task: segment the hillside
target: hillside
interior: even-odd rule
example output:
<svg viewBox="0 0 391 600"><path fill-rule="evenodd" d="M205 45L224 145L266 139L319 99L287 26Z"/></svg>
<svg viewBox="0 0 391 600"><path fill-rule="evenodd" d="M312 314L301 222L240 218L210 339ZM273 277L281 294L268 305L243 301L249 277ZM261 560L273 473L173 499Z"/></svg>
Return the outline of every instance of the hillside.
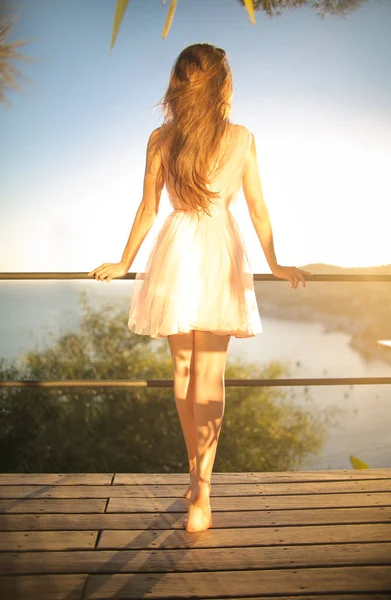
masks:
<svg viewBox="0 0 391 600"><path fill-rule="evenodd" d="M391 350L378 344L378 340L391 339L391 282L312 282L308 279L305 289L301 285L296 289L292 289L289 281L280 281L275 283L265 282L254 282L260 314L280 319L318 321L324 324L326 332L341 331L352 335L351 344L366 360L380 359L391 365ZM346 268L324 264L309 264L298 267L316 274L391 274L391 264L372 267Z"/></svg>

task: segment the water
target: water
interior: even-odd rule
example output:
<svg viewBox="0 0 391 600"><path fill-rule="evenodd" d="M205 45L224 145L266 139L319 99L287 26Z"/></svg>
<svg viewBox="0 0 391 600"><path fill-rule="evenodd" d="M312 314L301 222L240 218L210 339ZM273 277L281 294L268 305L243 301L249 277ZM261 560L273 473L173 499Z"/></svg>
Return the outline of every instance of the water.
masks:
<svg viewBox="0 0 391 600"><path fill-rule="evenodd" d="M55 337L68 330L77 330L82 315L79 303L79 296L82 291L86 291L91 305L95 307L107 302L120 306L125 309L129 307L133 281L113 281L108 284L90 281L1 281L0 286L0 356L10 359L24 354L28 350L44 345L45 334L49 343L49 333ZM295 402L311 410L337 406L343 409L343 414L338 416L336 425L329 430L322 454L301 465L300 470L313 469L352 469L349 458L351 454L363 460L372 468L391 467L391 385L355 385L352 389L348 386L314 386L309 388L310 402L306 401L301 387L283 388L295 394ZM262 365L272 360L282 361L289 368L291 377L342 377L391 376L391 367L381 360L368 361L349 345L350 335L339 332L325 333L322 323L269 318L261 315L264 331L260 335L246 339L231 338L228 355L228 363L237 359ZM167 340L154 340L154 344L167 344Z"/></svg>

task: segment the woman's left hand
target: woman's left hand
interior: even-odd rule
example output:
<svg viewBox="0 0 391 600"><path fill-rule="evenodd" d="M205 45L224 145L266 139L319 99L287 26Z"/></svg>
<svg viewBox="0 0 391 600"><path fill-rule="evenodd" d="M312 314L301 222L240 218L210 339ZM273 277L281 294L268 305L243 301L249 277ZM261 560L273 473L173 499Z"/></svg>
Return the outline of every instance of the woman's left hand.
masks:
<svg viewBox="0 0 391 600"><path fill-rule="evenodd" d="M119 263L105 263L100 266L87 274L89 276L94 276L94 278L103 281L110 282L114 278L121 278L128 272L120 261Z"/></svg>

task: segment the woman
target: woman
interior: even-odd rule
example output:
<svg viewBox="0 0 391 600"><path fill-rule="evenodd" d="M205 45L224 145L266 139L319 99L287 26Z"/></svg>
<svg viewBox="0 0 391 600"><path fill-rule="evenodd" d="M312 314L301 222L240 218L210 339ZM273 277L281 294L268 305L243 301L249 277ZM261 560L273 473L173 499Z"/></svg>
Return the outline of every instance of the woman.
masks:
<svg viewBox="0 0 391 600"><path fill-rule="evenodd" d="M232 74L224 50L207 43L188 45L175 61L163 102L164 124L152 132L148 141L143 196L120 263L106 263L87 274L103 281L125 276L157 215L162 190L165 183L173 209L155 239L144 273L137 273L130 308L128 326L131 331L154 338L167 337L174 366L174 395L188 453L190 484L184 496L191 501L184 524L187 531L202 531L213 525L209 500L211 476L225 407L224 373L230 336L251 337L263 331L254 290L252 270L243 238L229 207L242 187L252 221L271 270L276 277L289 280L294 289L312 273L297 268L278 265L274 251L270 219L262 194L254 136L245 126L231 123L228 118L233 92Z"/></svg>

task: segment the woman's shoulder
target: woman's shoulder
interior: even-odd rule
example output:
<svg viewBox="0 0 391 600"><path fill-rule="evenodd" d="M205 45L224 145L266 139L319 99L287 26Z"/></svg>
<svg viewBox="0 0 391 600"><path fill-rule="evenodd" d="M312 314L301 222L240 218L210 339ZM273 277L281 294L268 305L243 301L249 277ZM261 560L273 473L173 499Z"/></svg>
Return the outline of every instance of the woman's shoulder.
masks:
<svg viewBox="0 0 391 600"><path fill-rule="evenodd" d="M243 139L248 140L251 136L252 134L249 128L245 125L239 123L235 123L235 126L238 130L241 135L242 135Z"/></svg>
<svg viewBox="0 0 391 600"><path fill-rule="evenodd" d="M234 123L236 124L231 124L234 126L236 133L236 137L237 143L241 148L242 146L246 149L251 145L252 133L250 129L244 124Z"/></svg>
<svg viewBox="0 0 391 600"><path fill-rule="evenodd" d="M237 123L233 123L234 131L236 132L236 136L235 136L237 141L240 145L244 145L247 149L248 144L250 144L250 141L252 137L252 133L251 131L246 125Z"/></svg>
<svg viewBox="0 0 391 600"><path fill-rule="evenodd" d="M230 125L234 130L241 131L244 133L250 134L251 133L247 126L237 123L230 123ZM155 132L164 130L167 126L168 125L167 123L163 123L161 126L154 130Z"/></svg>
<svg viewBox="0 0 391 600"><path fill-rule="evenodd" d="M251 131L249 129L246 125L237 123L233 123L232 125L239 131L244 135L251 135Z"/></svg>

